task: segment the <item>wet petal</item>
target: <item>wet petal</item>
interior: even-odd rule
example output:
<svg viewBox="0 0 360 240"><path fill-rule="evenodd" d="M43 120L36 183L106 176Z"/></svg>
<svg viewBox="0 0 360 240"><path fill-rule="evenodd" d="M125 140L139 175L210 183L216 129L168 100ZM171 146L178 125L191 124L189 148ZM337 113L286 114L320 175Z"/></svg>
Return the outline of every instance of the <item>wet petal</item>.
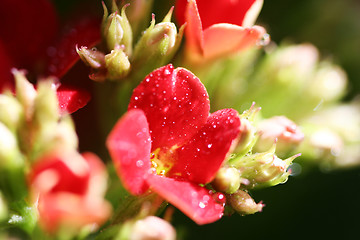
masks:
<svg viewBox="0 0 360 240"><path fill-rule="evenodd" d="M204 57L208 59L235 52L246 48L252 46L254 46L265 33L265 29L261 27L257 26L250 28L244 28L236 25L228 24L217 24L213 25L204 31Z"/></svg>
<svg viewBox="0 0 360 240"><path fill-rule="evenodd" d="M151 144L148 125L145 114L140 110L130 110L118 121L108 137L107 142L107 146L119 176L126 189L134 195L139 195L147 191L148 187L144 179L149 172L150 168L150 152Z"/></svg>
<svg viewBox="0 0 360 240"><path fill-rule="evenodd" d="M164 177L157 175L149 175L147 180L152 190L153 190L180 210L199 225L210 223L216 221L222 217L224 208L222 203L217 200L206 188L188 182L178 181L174 179Z"/></svg>
<svg viewBox="0 0 360 240"><path fill-rule="evenodd" d="M218 170L221 166L231 148L233 141L238 139L240 131L240 119L237 112L232 109L223 109L211 114L206 123L192 139L185 145L177 149L177 160L167 176L169 176L181 179L185 179L192 182L205 184L211 181L215 176Z"/></svg>
<svg viewBox="0 0 360 240"><path fill-rule="evenodd" d="M168 65L154 71L146 77L138 87L134 91L129 104L129 109L140 109L144 111L148 122L152 141L152 150L161 147L171 147L175 145L182 145L190 139L206 121L210 108L208 96L205 88L198 78L188 70L181 68L174 69L172 65Z"/></svg>
<svg viewBox="0 0 360 240"><path fill-rule="evenodd" d="M59 103L59 105L61 113L68 113L70 114L85 106L89 101L91 97L89 92L85 91L85 90L72 87L65 85L61 85L57 90L57 95Z"/></svg>
<svg viewBox="0 0 360 240"><path fill-rule="evenodd" d="M52 75L61 78L80 58L76 51L76 45L81 46L86 46L90 48L94 46L101 41L100 30L100 19L88 18L84 18L72 24L71 26L64 30L64 33L60 40L53 46L48 48L48 54L49 62L47 71L47 75Z"/></svg>

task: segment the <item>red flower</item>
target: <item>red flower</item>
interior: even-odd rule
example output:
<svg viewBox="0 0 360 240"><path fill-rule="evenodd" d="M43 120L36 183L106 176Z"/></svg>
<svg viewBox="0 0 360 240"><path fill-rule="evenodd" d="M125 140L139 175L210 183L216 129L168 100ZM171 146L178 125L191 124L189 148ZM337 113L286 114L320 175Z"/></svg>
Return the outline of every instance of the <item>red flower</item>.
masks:
<svg viewBox="0 0 360 240"><path fill-rule="evenodd" d="M65 225L71 229L77 230L88 224L102 224L110 216L110 206L103 198L106 187L106 168L98 157L90 153L85 153L82 156L76 153L70 153L64 154L54 153L54 154L46 156L38 160L33 167L29 179L32 195L38 199L38 207L40 223L48 232L53 232Z"/></svg>
<svg viewBox="0 0 360 240"><path fill-rule="evenodd" d="M0 3L0 20L2 24L0 34L0 93L5 89L10 89L14 91L14 80L11 74L11 68L25 69L29 71L32 76L37 75L62 77L74 64L79 59L75 49L76 44L83 45L93 46L100 41L100 21L90 20L82 20L72 23L72 27L64 30L62 36L58 36L59 30L58 18L55 10L51 2L47 0L2 0ZM90 98L89 93L83 89L74 86L74 81L68 86L58 88L59 94L63 97L59 98L61 110L71 113L80 108L84 107ZM66 106L70 106L70 108L62 108ZM55 41L56 37L61 40ZM66 100L70 102L62 102Z"/></svg>
<svg viewBox="0 0 360 240"><path fill-rule="evenodd" d="M180 68L174 69L172 65L168 65L151 72L134 91L129 106L129 110L124 117L120 119L108 137L107 146L111 155L119 176L127 190L135 195L144 194L149 188L154 191L174 205L199 224L206 224L217 220L222 217L224 195L214 194L203 186L212 181L216 173L223 163L234 141L238 138L240 130L240 120L237 112L232 109L224 109L209 115L210 106L207 92L199 79L186 69Z"/></svg>
<svg viewBox="0 0 360 240"><path fill-rule="evenodd" d="M210 59L235 52L255 45L258 41L265 33L265 29L259 26L252 26L262 6L262 0L224 0L220 1L216 0L176 0L176 15L177 19L180 24L187 23L185 32L186 38L186 49L188 56L192 57L192 61L198 61Z"/></svg>

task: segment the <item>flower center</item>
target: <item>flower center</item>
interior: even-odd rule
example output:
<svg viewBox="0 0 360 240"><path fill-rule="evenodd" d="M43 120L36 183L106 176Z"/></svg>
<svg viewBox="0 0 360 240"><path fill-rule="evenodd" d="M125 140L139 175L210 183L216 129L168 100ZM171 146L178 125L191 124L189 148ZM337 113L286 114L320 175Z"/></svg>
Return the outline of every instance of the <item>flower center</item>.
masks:
<svg viewBox="0 0 360 240"><path fill-rule="evenodd" d="M173 146L175 147L169 148L158 148L153 151L150 155L151 167L154 172L158 175L166 176L169 171L173 166L175 161L175 151L174 151L177 147Z"/></svg>

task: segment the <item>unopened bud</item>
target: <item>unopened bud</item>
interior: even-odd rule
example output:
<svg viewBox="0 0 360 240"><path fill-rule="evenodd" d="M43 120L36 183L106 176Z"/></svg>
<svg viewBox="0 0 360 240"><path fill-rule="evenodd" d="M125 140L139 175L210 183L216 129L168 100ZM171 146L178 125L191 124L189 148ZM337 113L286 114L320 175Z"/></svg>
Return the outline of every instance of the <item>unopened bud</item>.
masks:
<svg viewBox="0 0 360 240"><path fill-rule="evenodd" d="M24 116L24 114L23 109L21 105L14 96L2 94L0 96L0 122L1 122L9 128L9 130L13 131L14 132L16 128L17 128Z"/></svg>
<svg viewBox="0 0 360 240"><path fill-rule="evenodd" d="M4 124L0 122L0 169L3 168L12 169L10 168L18 167L23 165L23 160L21 156L20 151L18 148L18 145L17 140L14 135Z"/></svg>
<svg viewBox="0 0 360 240"><path fill-rule="evenodd" d="M337 66L333 66L329 64L323 64L317 71L313 79L310 84L306 89L317 102L320 100L321 101L329 102L339 100L345 93L347 85L347 77L345 73L341 68Z"/></svg>
<svg viewBox="0 0 360 240"><path fill-rule="evenodd" d="M304 134L300 130L296 124L284 116L276 116L269 119L264 120L258 125L259 137L258 141L256 142L255 149L257 152L261 152L265 151L271 147L275 141L277 141L276 148L277 153L285 155L288 152L301 143L304 138Z"/></svg>
<svg viewBox="0 0 360 240"><path fill-rule="evenodd" d="M93 69L97 69L96 70L100 69L105 68L105 54L99 51L93 49L89 49L85 46L83 46L79 48L76 45L76 50L79 56L84 63Z"/></svg>
<svg viewBox="0 0 360 240"><path fill-rule="evenodd" d="M129 57L132 52L132 32L130 24L127 18L125 13L125 9L127 5L123 7L121 11L121 15L116 11L108 16L108 12L104 4L104 16L102 26L103 24L103 34L107 44L109 50L113 50L117 46L124 46L124 51Z"/></svg>
<svg viewBox="0 0 360 240"><path fill-rule="evenodd" d="M44 125L48 123L53 123L58 121L59 115L59 111L60 113L54 82L52 79L47 79L39 82L37 91L37 95L35 99L34 106L34 123L38 126Z"/></svg>
<svg viewBox="0 0 360 240"><path fill-rule="evenodd" d="M240 173L238 169L230 167L222 167L218 172L215 178L212 182L211 184L214 188L217 191L229 194L231 194L235 192L239 189L241 182Z"/></svg>
<svg viewBox="0 0 360 240"><path fill-rule="evenodd" d="M258 137L257 132L257 130L254 125L254 121L258 112L259 112L261 108L255 108L255 103L253 103L249 110L246 111L240 116L241 120L241 124L240 128L241 136L239 140L235 150L234 153L236 153L237 157L241 157L248 153L250 151L251 151Z"/></svg>
<svg viewBox="0 0 360 240"><path fill-rule="evenodd" d="M273 186L282 183L286 182L290 173L287 169L294 159L301 154L295 155L287 159L283 160L279 158L275 155L276 143L267 152L251 154L246 156L242 158L236 159L236 162L232 162L232 166L238 168L240 172L241 177L249 180L249 185L248 183L247 188L251 188L263 186Z"/></svg>
<svg viewBox="0 0 360 240"><path fill-rule="evenodd" d="M173 57L180 45L183 33L184 27L181 27L179 33L177 33L177 29L174 23L170 22L171 17L172 13L172 8L162 22L155 25L155 19L154 14L150 26L144 33L136 45L134 51L133 62L137 69L141 69L141 71L147 74L149 72L153 69L161 66L167 63Z"/></svg>
<svg viewBox="0 0 360 240"><path fill-rule="evenodd" d="M239 190L233 194L227 197L227 200L230 205L234 210L240 214L245 215L253 214L257 212L261 212L263 207L265 205L261 202L257 204L254 200L247 192L240 190Z"/></svg>
<svg viewBox="0 0 360 240"><path fill-rule="evenodd" d="M121 47L117 47L105 56L105 62L107 70L107 78L111 80L119 80L127 76L130 70L131 65L127 55L125 53Z"/></svg>
<svg viewBox="0 0 360 240"><path fill-rule="evenodd" d="M23 106L25 112L25 116L27 119L31 118L34 110L33 108L34 106L34 101L37 95L37 93L34 87L27 79L25 75L25 71L20 71L16 69L12 69L12 72L14 76L16 84L16 96L19 101Z"/></svg>
<svg viewBox="0 0 360 240"><path fill-rule="evenodd" d="M149 216L139 220L133 221L129 221L123 225L123 227L119 233L116 239L123 240L155 240L153 239L160 240L176 240L176 232L173 226L166 221L158 217L154 216Z"/></svg>

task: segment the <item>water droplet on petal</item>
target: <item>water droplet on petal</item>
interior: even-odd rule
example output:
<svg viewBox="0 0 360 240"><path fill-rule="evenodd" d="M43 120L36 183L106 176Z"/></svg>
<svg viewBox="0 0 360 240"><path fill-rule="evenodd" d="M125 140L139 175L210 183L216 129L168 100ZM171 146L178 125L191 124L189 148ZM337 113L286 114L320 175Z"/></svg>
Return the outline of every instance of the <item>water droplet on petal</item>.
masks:
<svg viewBox="0 0 360 240"><path fill-rule="evenodd" d="M207 147L210 148L212 147L212 144L208 144Z"/></svg>
<svg viewBox="0 0 360 240"><path fill-rule="evenodd" d="M138 160L136 163L136 166L140 168L140 166L141 168L144 164L142 160Z"/></svg>

